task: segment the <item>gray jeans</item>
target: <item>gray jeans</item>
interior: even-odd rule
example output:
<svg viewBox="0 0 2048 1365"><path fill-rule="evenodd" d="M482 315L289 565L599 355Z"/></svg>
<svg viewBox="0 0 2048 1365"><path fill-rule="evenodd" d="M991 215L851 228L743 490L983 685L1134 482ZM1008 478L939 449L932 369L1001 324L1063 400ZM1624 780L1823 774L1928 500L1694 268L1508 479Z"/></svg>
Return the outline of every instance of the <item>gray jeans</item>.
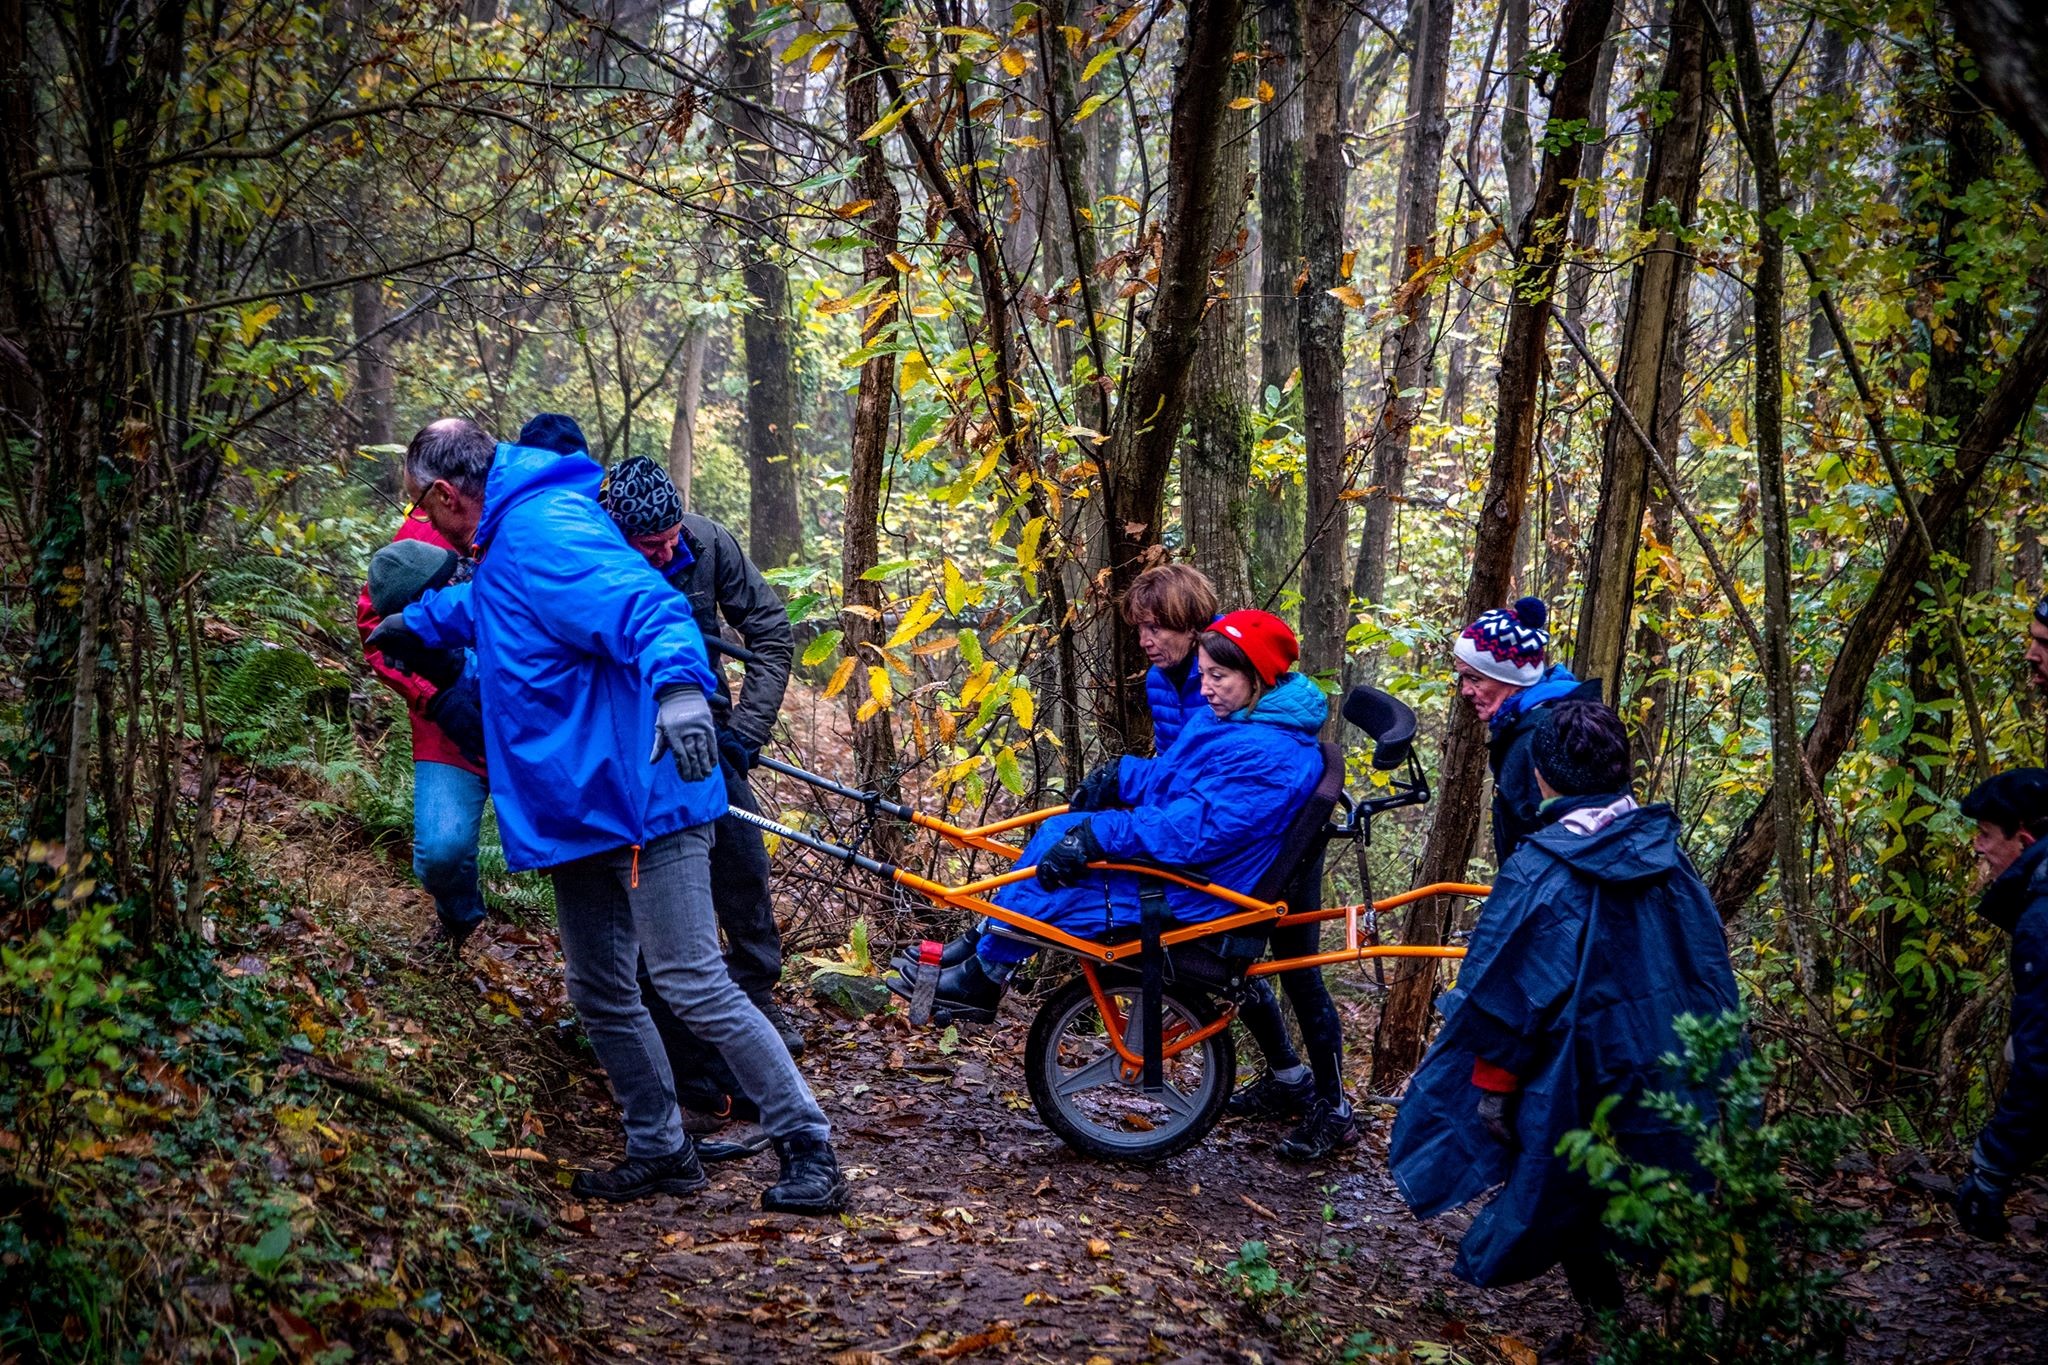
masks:
<svg viewBox="0 0 2048 1365"><path fill-rule="evenodd" d="M829 1138L827 1120L774 1029L729 976L721 955L709 883L709 857L714 827L708 823L662 837L638 850L627 847L552 868L568 989L624 1116L628 1157L659 1157L681 1148L684 1138L672 1077L659 1036L641 997L635 966L642 955L654 986L675 1015L720 1052L761 1113L763 1127L776 1138Z"/></svg>

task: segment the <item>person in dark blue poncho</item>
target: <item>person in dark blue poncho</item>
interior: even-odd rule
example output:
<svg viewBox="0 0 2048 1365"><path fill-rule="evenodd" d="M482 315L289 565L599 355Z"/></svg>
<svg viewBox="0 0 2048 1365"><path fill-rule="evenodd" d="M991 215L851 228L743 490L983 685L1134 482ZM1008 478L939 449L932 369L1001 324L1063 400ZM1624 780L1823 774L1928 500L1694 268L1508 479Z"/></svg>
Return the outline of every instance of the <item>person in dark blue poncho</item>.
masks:
<svg viewBox="0 0 2048 1365"><path fill-rule="evenodd" d="M1683 1136L1637 1104L1645 1092L1675 1092L1707 1106L1714 1102L1659 1059L1680 1049L1673 1022L1678 1015L1716 1016L1737 1007L1737 994L1721 925L1708 891L1678 845L1677 820L1668 805L1639 807L1630 794L1626 729L1611 709L1595 701L1564 701L1547 708L1530 738L1547 821L1509 858L1484 906L1456 982L1439 1003L1445 1022L1408 1088L1391 1137L1390 1166L1402 1195L1417 1215L1430 1218L1495 1190L1462 1239L1454 1272L1481 1287L1519 1283L1562 1263L1574 1296L1590 1310L1619 1308L1623 1293L1600 1221L1604 1200L1555 1151L1565 1133L1586 1126L1602 1099L1619 1095L1611 1121L1625 1151L1636 1160L1676 1170L1697 1169Z"/></svg>
<svg viewBox="0 0 2048 1365"><path fill-rule="evenodd" d="M1492 829L1497 864L1503 866L1519 844L1541 824L1541 799L1530 763L1530 745L1544 707L1567 698L1598 701L1602 695L1598 681L1582 682L1567 667L1548 663L1547 607L1539 597L1522 597L1510 607L1487 611L1465 628L1454 642L1456 689L1489 727L1489 762L1494 781Z"/></svg>
<svg viewBox="0 0 2048 1365"><path fill-rule="evenodd" d="M2010 1068L1994 1114L1973 1145L1969 1172L1956 1189L1957 1220L1967 1234L2000 1241L2007 1233L2005 1206L2016 1180L2048 1153L2048 769L2022 768L1999 774L1973 789L1960 804L1961 813L1979 824L1973 844L1986 883L1975 912L2011 935Z"/></svg>

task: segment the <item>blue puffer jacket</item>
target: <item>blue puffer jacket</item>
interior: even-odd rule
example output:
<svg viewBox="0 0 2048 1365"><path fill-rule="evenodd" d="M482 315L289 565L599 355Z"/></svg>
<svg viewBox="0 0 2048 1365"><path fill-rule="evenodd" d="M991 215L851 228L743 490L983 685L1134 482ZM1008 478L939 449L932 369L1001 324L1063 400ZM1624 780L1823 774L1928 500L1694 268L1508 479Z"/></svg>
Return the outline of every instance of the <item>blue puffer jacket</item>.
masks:
<svg viewBox="0 0 2048 1365"><path fill-rule="evenodd" d="M1250 892L1278 853L1287 825L1322 777L1322 759L1316 736L1329 711L1323 692L1305 676L1290 673L1254 707L1223 720L1191 725L1168 755L1153 760L1124 760L1120 797L1134 808L1063 816L1047 822L1027 847L1021 865L1030 865L1076 821L1087 819L1107 859L1141 858L1177 867L1233 890ZM1048 891L1029 881L1004 888L996 897L1006 907L1082 930L1139 922L1139 877L1126 873L1096 873L1079 885ZM1172 884L1166 892L1170 914L1184 924L1236 913L1231 903Z"/></svg>
<svg viewBox="0 0 2048 1365"><path fill-rule="evenodd" d="M500 444L486 484L484 512L476 536L483 553L471 583L431 594L406 609L404 620L431 647L473 643L477 651L492 794L509 866L516 871L543 868L654 839L719 817L727 806L721 774L686 784L669 758L650 763L658 689L686 683L712 693L717 684L689 603L635 552L595 499L604 473L590 457Z"/></svg>
<svg viewBox="0 0 2048 1365"><path fill-rule="evenodd" d="M1148 669L1145 681L1147 703L1152 722L1155 755L1164 755L1182 733L1189 720L1197 715L1207 716L1211 713L1201 694L1198 651L1191 651L1181 668L1178 680L1170 673L1157 667Z"/></svg>
<svg viewBox="0 0 2048 1365"><path fill-rule="evenodd" d="M1399 1190L1418 1217L1431 1217L1497 1188L1462 1238L1454 1273L1483 1287L1531 1279L1555 1264L1565 1239L1598 1222L1605 1199L1555 1151L1565 1133L1586 1126L1604 1097L1621 1097L1609 1120L1625 1152L1635 1161L1681 1171L1698 1169L1682 1133L1638 1103L1645 1092L1675 1093L1710 1110L1714 1096L1662 1060L1680 1049L1672 1020L1683 1012L1711 1018L1737 1007L1738 997L1720 920L1710 895L1677 843L1678 823L1669 806L1631 810L1588 836L1555 821L1532 833L1503 869L1471 935L1456 983L1438 1002L1445 1022L1410 1083L1391 1135L1388 1163ZM1515 1145L1498 1142L1476 1115L1482 1092L1472 1081L1475 1057L1515 1074L1521 1084L1510 1122ZM1613 798L1566 798L1558 808Z"/></svg>

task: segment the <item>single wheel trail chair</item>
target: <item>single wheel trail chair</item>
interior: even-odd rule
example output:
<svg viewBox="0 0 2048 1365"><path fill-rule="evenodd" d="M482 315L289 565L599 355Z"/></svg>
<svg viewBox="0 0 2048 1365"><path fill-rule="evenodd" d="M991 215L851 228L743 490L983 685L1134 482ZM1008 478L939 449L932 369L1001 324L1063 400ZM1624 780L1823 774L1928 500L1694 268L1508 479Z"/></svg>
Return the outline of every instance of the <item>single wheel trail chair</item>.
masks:
<svg viewBox="0 0 2048 1365"><path fill-rule="evenodd" d="M1490 887L1461 883L1433 884L1370 903L1325 908L1321 903L1322 864L1331 842L1369 841L1372 819L1385 811L1428 802L1430 789L1413 751L1415 716L1410 708L1384 691L1360 685L1344 699L1343 717L1375 741L1374 768L1396 775L1385 788L1356 796L1345 793L1342 749L1325 742L1322 779L1287 827L1276 860L1249 895L1211 883L1189 870L1146 863L1097 863L1090 866L1141 875L1140 922L1088 938L1011 910L988 898L1000 888L1035 876L1028 865L952 887L764 817L733 809L742 820L943 904L983 917L990 931L1078 961L1079 975L1045 999L1034 1016L1025 1053L1027 1085L1040 1118L1072 1148L1093 1157L1141 1163L1162 1161L1200 1142L1218 1120L1237 1080L1237 1056L1230 1025L1258 979L1285 971L1392 957L1459 958L1463 947L1381 945L1372 927L1374 914L1434 895L1484 897ZM1066 811L1063 805L968 829L771 759L762 765L938 835L957 845L1021 861L1022 849L1002 838ZM1343 947L1284 959L1266 957L1274 929L1344 920ZM1163 891L1169 882L1202 891L1231 907L1217 918L1184 924L1169 916Z"/></svg>

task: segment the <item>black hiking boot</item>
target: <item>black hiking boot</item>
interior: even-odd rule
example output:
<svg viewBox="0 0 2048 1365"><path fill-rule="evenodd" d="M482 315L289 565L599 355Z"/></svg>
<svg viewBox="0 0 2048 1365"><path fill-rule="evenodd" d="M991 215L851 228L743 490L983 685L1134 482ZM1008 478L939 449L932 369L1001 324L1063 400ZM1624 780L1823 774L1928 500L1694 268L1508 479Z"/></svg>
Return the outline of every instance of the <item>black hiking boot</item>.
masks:
<svg viewBox="0 0 2048 1365"><path fill-rule="evenodd" d="M685 1145L667 1156L656 1158L629 1158L607 1171L586 1171L575 1175L570 1187L571 1194L578 1198L624 1203L656 1194L687 1195L702 1189L708 1183L693 1145L686 1137Z"/></svg>
<svg viewBox="0 0 2048 1365"><path fill-rule="evenodd" d="M1313 1098L1314 1086L1312 1077L1305 1075L1294 1081L1282 1080L1268 1068L1257 1080L1233 1093L1226 1105L1226 1112L1233 1116L1260 1121L1291 1121L1301 1118L1307 1111Z"/></svg>
<svg viewBox="0 0 2048 1365"><path fill-rule="evenodd" d="M411 948L414 964L423 968L443 967L459 963L464 945L482 924L482 920L466 925L450 927L436 917L414 941Z"/></svg>
<svg viewBox="0 0 2048 1365"><path fill-rule="evenodd" d="M1006 986L989 978L982 968L978 957L971 955L954 966L940 968L931 1022L942 1025L949 1023L992 1023L1006 990ZM925 968L917 967L886 977L884 983L891 992L908 1001L913 1000L918 976Z"/></svg>
<svg viewBox="0 0 2048 1365"><path fill-rule="evenodd" d="M943 943L938 963L941 968L957 966L973 955L980 936L975 933L970 933ZM909 977L921 964L919 958L921 943L910 945L899 951L892 960L891 965Z"/></svg>
<svg viewBox="0 0 2048 1365"><path fill-rule="evenodd" d="M828 1142L819 1139L799 1137L773 1140L780 1162L780 1178L761 1195L761 1207L767 1211L819 1216L835 1215L845 1209L851 1192Z"/></svg>
<svg viewBox="0 0 2048 1365"><path fill-rule="evenodd" d="M792 1059L800 1059L805 1053L806 1041L803 1036L792 1024L773 998L765 997L755 1001L757 1007L778 1035Z"/></svg>
<svg viewBox="0 0 2048 1365"><path fill-rule="evenodd" d="M1360 1130L1348 1101L1332 1101L1318 1099L1311 1104L1306 1117L1290 1136L1276 1147L1276 1152L1283 1159L1294 1162L1312 1162L1325 1159L1338 1150L1354 1147L1360 1139Z"/></svg>

